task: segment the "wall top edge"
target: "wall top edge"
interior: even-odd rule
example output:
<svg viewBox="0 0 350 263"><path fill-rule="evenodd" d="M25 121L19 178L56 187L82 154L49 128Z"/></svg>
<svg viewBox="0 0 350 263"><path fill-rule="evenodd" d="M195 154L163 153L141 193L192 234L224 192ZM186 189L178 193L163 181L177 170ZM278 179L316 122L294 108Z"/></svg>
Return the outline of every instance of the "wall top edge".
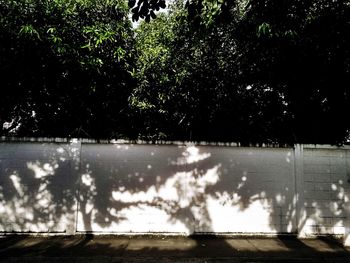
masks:
<svg viewBox="0 0 350 263"><path fill-rule="evenodd" d="M126 140L122 139L114 140L116 139L108 140L101 140L82 138L71 138L49 137L10 137L2 136L0 139L0 143L9 142L22 142L45 143L63 143L80 142L83 144L120 144L143 145L165 145L188 146L215 146L238 147L246 147L269 148L294 148L298 145L302 146L303 149L350 149L350 144L340 146L336 146L328 144L296 144L292 145L282 144L269 144L265 143L259 144L244 144L237 142L207 142L203 141L199 142L189 141L169 141L157 140L153 141L139 140Z"/></svg>

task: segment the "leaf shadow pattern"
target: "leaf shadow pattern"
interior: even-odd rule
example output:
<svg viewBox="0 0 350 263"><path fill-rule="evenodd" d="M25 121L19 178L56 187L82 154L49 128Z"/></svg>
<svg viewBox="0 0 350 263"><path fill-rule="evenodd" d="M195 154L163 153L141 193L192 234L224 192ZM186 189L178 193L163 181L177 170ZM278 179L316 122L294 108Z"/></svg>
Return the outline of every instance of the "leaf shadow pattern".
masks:
<svg viewBox="0 0 350 263"><path fill-rule="evenodd" d="M66 226L71 217L76 209L75 194L75 187L77 178L72 171L74 169L73 154L71 147L65 144L33 143L1 143L0 160L0 231L5 232L65 232Z"/></svg>
<svg viewBox="0 0 350 263"><path fill-rule="evenodd" d="M305 149L303 163L303 189L297 189L295 150L291 148L272 148L156 145L110 144L84 144L78 149L80 156L77 160L75 153L77 149L68 144L36 143L2 143L0 158L0 213L0 227L2 232L50 232L67 233L70 223L80 233L150 233L209 234L245 233L266 234L295 234L305 228L308 234L344 234L344 223L346 219L344 207L349 201L347 193L349 188L346 178L346 150L342 149L323 150ZM304 204L296 203L302 192Z"/></svg>
<svg viewBox="0 0 350 263"><path fill-rule="evenodd" d="M345 219L343 208L347 200L344 182L346 174L342 172L330 174L330 180L322 182L320 190L316 176L321 176L330 169L344 169L344 151L334 151L335 156L326 159L322 154L327 153L321 151L319 156L306 157L304 161L305 171L314 173L315 180L308 181L308 173L302 178L305 188L297 191L294 148L247 148L180 146L120 145L86 145L82 155L82 167L86 169L83 173L80 198L90 204L79 209L80 216L84 220L78 220L78 231L124 232L170 232L192 234L223 233L266 233L270 234L285 233L295 233L306 226L306 232L317 234L337 234L344 230L343 224ZM296 204L301 190L305 196L304 209L299 212ZM335 160L339 161L337 168L330 163ZM83 226L79 221L95 223ZM84 185L84 178L91 178L88 183ZM320 166L314 161L326 163ZM322 167L315 171L310 168ZM314 188L307 188L314 183Z"/></svg>

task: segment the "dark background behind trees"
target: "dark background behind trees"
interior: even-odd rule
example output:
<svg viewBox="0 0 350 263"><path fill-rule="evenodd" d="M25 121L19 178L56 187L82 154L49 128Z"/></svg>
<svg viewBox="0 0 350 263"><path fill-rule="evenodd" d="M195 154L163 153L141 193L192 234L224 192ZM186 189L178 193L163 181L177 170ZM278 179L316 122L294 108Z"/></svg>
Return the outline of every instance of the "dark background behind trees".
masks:
<svg viewBox="0 0 350 263"><path fill-rule="evenodd" d="M0 58L1 82L0 111L1 135L112 138L212 141L233 141L245 143L323 143L342 144L348 139L350 127L349 115L350 89L350 1L311 0L307 1L290 0L192 1L185 3L176 1L169 5L168 14L159 14L156 19L154 11L164 7L164 1L131 1L127 3L121 0L102 1L96 0L65 1L33 0L0 0ZM130 7L133 19L145 18L149 23L141 21L139 27L134 30L128 17Z"/></svg>

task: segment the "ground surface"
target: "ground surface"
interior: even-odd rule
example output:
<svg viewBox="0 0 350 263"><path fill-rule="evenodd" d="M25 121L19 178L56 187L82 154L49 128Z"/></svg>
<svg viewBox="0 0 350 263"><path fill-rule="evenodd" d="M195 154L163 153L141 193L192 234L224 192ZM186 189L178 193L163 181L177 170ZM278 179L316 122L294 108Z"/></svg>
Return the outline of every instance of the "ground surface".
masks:
<svg viewBox="0 0 350 263"><path fill-rule="evenodd" d="M130 236L103 236L81 235L82 236L65 237L61 236L53 237L9 236L0 237L0 262L48 262L53 263L78 262L90 263L121 262L133 262L137 263L146 262L184 262L188 263L207 262L323 262L350 262L350 250L343 247L335 240L329 238L307 239L299 239L291 237L261 238L241 238L204 236L200 237Z"/></svg>

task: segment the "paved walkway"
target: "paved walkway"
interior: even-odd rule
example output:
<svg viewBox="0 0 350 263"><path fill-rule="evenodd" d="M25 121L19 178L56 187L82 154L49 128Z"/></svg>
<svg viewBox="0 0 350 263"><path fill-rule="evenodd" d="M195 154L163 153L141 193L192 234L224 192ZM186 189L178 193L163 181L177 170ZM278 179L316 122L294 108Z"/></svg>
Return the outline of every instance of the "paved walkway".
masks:
<svg viewBox="0 0 350 263"><path fill-rule="evenodd" d="M350 249L343 248L337 241L330 238L306 239L300 239L289 237L267 238L241 238L204 236L190 237L146 236L102 236L83 235L79 236L67 237L62 236L48 237L12 236L0 237L0 262L48 262L52 263L79 262L87 263L132 262L138 263L145 262L184 262L188 263L207 262L303 262L350 262Z"/></svg>

